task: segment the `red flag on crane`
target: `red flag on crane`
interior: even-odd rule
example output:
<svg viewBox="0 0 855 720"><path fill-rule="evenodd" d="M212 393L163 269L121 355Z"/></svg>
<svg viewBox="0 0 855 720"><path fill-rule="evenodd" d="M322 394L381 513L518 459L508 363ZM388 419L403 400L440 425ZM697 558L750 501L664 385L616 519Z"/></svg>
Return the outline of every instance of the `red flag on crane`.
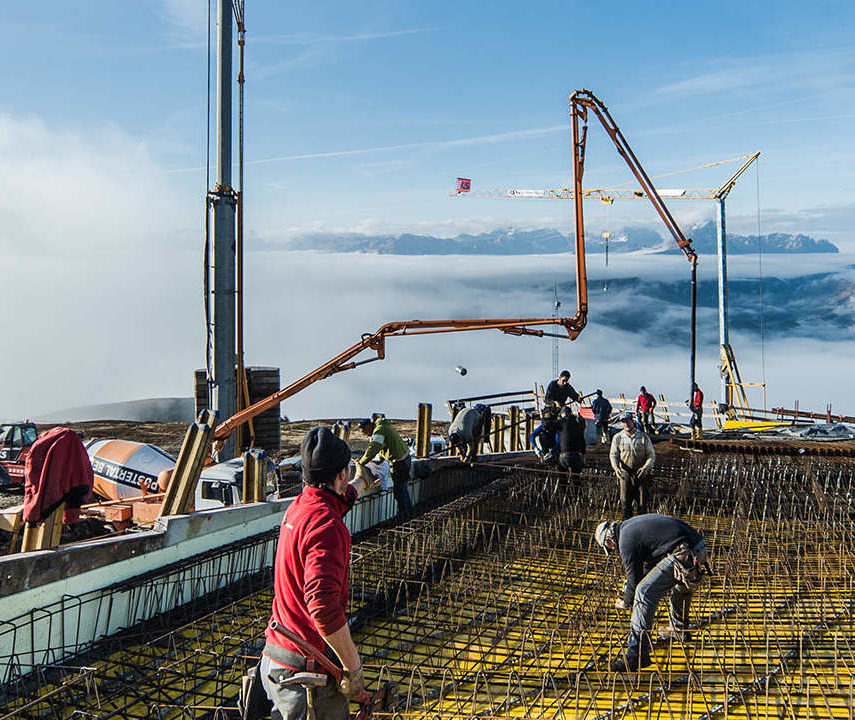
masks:
<svg viewBox="0 0 855 720"><path fill-rule="evenodd" d="M457 177L457 192L460 193L466 192L470 192L471 184L471 179Z"/></svg>

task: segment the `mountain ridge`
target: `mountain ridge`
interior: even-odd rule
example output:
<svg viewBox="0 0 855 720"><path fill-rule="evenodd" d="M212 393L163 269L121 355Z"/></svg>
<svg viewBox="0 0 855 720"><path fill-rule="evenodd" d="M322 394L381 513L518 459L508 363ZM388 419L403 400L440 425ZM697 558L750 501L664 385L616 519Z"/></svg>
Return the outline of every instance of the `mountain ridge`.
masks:
<svg viewBox="0 0 855 720"><path fill-rule="evenodd" d="M462 233L450 238L410 233L388 234L332 233L316 232L297 236L289 240L267 244L267 249L298 250L312 250L322 252L406 255L508 255L553 254L571 252L574 245L573 237L551 228L519 229L510 227L477 234ZM727 252L734 255L756 253L762 248L762 252L774 254L839 253L838 247L826 239L817 239L805 234L772 233L761 236L732 233L727 236ZM682 252L670 240L651 228L640 226L626 226L612 236L609 243L609 251L618 254L645 250L672 254ZM716 252L716 227L711 220L693 227L687 234L698 254L712 254ZM601 236L587 236L586 249L590 252L604 250L605 242Z"/></svg>

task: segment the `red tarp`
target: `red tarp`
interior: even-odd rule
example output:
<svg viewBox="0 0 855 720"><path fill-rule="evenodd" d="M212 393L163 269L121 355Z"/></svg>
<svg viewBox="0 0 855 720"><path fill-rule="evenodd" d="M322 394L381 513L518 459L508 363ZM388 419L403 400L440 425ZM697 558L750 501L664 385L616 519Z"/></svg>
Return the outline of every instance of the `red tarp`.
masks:
<svg viewBox="0 0 855 720"><path fill-rule="evenodd" d="M64 500L67 504L63 519L64 525L77 521L80 505L93 486L93 471L89 457L79 436L69 428L57 427L40 435L31 448L25 464L23 521L31 523L41 522Z"/></svg>

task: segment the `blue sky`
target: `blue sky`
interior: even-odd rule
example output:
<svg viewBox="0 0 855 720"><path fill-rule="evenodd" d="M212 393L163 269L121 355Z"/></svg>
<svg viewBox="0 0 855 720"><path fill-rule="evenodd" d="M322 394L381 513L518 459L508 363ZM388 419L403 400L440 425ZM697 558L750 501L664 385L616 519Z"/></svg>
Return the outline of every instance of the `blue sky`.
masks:
<svg viewBox="0 0 855 720"><path fill-rule="evenodd" d="M571 179L567 95L577 88L590 88L606 103L649 173L654 176L760 150L761 164L742 178L727 202L730 230L745 233L761 231L807 232L855 253L855 151L853 145L855 62L852 2L692 3L290 3L248 0L246 190L247 276L246 344L250 363L281 366L283 379L301 375L382 322L407 316L488 314L495 309L492 293L439 287L447 266L406 260L324 256L314 263L265 248L265 242L312 230L453 234L505 227L554 227L569 233L572 207L568 202L449 199L457 175L471 177L475 188L564 186ZM203 364L201 265L205 148L207 3L196 0L4 3L4 41L0 49L0 254L5 272L0 305L22 310L13 322L16 352L0 354L0 416L17 417L93 403L190 394L191 369ZM550 371L550 346L501 337L493 341L497 359L516 352L510 365L485 371L481 344L465 338L394 351L437 377L426 381L441 399L454 364L470 365L469 381L527 386ZM313 406L361 413L373 402L377 365L363 375L323 383L306 396ZM631 179L601 128L591 126L585 186L616 185ZM586 205L588 228L658 223L651 209L636 202ZM589 330L565 352L574 370L606 349L623 362L612 335L597 330L594 310ZM735 168L731 165L662 179L662 188L718 186ZM399 411L416 405L406 362L383 369L384 384L394 383ZM522 315L537 315L552 303L531 292L501 298ZM711 202L671 203L683 226L712 217ZM558 281L569 277L571 258L543 259ZM789 350L775 354L781 379L795 366ZM846 356L847 349L807 351L809 359ZM497 258L504 272L515 273L520 259ZM412 290L413 276L438 289ZM747 361L742 373L756 379L761 373ZM682 367L685 360L667 351L667 362ZM616 390L634 387L638 378L628 376ZM822 258L832 268L851 256ZM661 380L678 374L665 362ZM703 370L715 374L714 355Z"/></svg>
<svg viewBox="0 0 855 720"><path fill-rule="evenodd" d="M762 231L808 232L846 245L855 213L855 159L851 129L855 115L855 48L850 41L854 7L848 2L674 4L547 2L535 3L291 3L247 1L247 227L251 237L262 238L314 229L455 233L508 225L570 227L570 203L447 198L457 175L472 177L474 188L562 186L570 182L567 97L574 88L591 88L607 105L650 174L657 175L761 149L758 199L756 174L745 176L731 197L729 212L733 229L756 232L758 206ZM90 178L100 190L101 216L116 229L133 219L122 215L122 192L147 197L158 230L187 248L198 243L199 205L204 185L207 3L197 0L151 0L147 2L6 3L3 50L0 143L9 192L27 194L23 204L39 202L15 176L31 178L36 193L40 175ZM631 179L603 132L591 127L586 185L612 185ZM655 222L651 211L634 201L607 210L589 205L593 223ZM663 180L665 187L713 187L727 177L733 165ZM675 212L685 224L713 215L710 203L675 203Z"/></svg>

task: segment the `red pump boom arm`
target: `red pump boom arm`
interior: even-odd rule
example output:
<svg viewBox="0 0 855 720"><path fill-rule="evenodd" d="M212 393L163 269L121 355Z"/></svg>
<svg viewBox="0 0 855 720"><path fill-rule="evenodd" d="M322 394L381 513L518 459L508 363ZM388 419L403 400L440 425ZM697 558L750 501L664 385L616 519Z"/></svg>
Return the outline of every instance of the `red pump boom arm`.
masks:
<svg viewBox="0 0 855 720"><path fill-rule="evenodd" d="M238 413L215 427L213 439L221 441L229 436L234 429L268 409L277 405L314 383L342 371L353 369L357 366L385 358L385 341L388 337L497 329L512 335L553 336L536 326L559 325L566 330L568 339L576 339L584 326L584 317L578 314L572 318L518 318L409 321L391 322L384 325L373 334L364 334L361 340L327 362L293 383ZM367 349L375 352L376 356L356 361L355 357Z"/></svg>
<svg viewBox="0 0 855 720"><path fill-rule="evenodd" d="M360 365L385 358L385 341L388 337L497 329L509 334L541 336L554 334L535 328L546 325L558 325L564 328L570 341L576 339L586 325L588 308L583 215L582 210L582 181L587 124L587 113L590 109L600 121L683 252L695 267L697 258L690 244L671 215L652 183L603 103L588 90L577 90L570 97L573 144L573 174L575 186L575 241L577 308L576 315L568 318L517 318L410 321L391 322L384 325L373 334L364 334L360 341L303 377L264 399L237 413L216 427L213 434L215 441L221 441L229 436L234 429L268 409L277 405L314 383L342 371L353 369ZM353 359L365 350L372 350L377 355L361 360Z"/></svg>

